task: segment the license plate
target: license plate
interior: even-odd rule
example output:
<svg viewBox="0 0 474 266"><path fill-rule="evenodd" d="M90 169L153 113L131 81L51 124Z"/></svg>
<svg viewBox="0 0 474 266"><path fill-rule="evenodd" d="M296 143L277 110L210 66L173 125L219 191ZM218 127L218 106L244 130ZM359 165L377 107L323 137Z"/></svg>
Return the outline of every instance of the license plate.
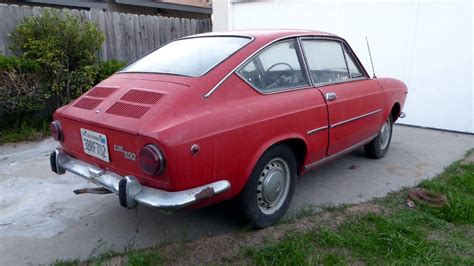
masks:
<svg viewBox="0 0 474 266"><path fill-rule="evenodd" d="M93 131L81 128L81 132L83 147L85 153L92 156L107 162L109 162L109 155L107 143L107 139L106 135Z"/></svg>

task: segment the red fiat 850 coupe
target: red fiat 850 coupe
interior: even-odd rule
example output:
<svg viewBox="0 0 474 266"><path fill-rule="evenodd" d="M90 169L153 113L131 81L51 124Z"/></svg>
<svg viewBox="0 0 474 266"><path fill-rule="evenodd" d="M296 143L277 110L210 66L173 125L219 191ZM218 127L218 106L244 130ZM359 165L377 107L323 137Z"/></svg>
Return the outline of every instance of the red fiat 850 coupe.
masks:
<svg viewBox="0 0 474 266"><path fill-rule="evenodd" d="M61 144L51 155L51 169L59 175L68 171L95 183L101 187L84 192L112 192L118 194L120 204L128 209L143 204L165 210L200 207L236 197L243 215L252 226L260 228L274 224L286 211L293 195L297 176L322 163L362 146L370 158L382 158L390 146L393 122L405 114L401 112L408 90L403 82L389 78L371 78L345 40L332 34L315 31L262 30L203 34L182 38L160 47L102 82L74 101L56 111L51 126L53 137Z"/></svg>

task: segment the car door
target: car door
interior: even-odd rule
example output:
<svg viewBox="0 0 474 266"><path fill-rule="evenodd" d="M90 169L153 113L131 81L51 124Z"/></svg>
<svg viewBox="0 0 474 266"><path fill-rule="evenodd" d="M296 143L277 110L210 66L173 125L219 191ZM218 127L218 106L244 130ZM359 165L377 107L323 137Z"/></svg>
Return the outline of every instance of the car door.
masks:
<svg viewBox="0 0 474 266"><path fill-rule="evenodd" d="M339 39L325 38L303 38L301 41L307 64L313 84L322 94L325 98L328 110L329 126L329 143L327 154L332 155L350 148L375 136L383 122L383 95L382 89L376 80L370 79L345 42Z"/></svg>
<svg viewBox="0 0 474 266"><path fill-rule="evenodd" d="M327 110L325 101L319 92L314 89L307 74L301 49L296 38L288 38L273 43L255 55L246 63L237 70L237 75L249 85L261 94L255 104L255 108L251 112L259 115L261 121L269 120L273 121L270 130L262 130L258 136L263 136L264 132L271 133L261 139L272 139L277 131L280 137L283 132L287 136L296 134L306 137L307 149L307 162L317 161L325 157L328 143Z"/></svg>

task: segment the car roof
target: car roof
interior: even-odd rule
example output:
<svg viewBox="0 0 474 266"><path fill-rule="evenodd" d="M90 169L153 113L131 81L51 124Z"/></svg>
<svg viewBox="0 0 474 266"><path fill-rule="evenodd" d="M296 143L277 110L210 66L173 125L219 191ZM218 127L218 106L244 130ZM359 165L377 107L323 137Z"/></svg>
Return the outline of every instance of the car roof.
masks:
<svg viewBox="0 0 474 266"><path fill-rule="evenodd" d="M334 34L326 32L314 30L294 29L252 29L250 30L237 30L221 32L212 32L195 35L192 37L203 36L248 36L252 37L256 39L277 39L286 37L297 36L317 36L332 37L341 38Z"/></svg>

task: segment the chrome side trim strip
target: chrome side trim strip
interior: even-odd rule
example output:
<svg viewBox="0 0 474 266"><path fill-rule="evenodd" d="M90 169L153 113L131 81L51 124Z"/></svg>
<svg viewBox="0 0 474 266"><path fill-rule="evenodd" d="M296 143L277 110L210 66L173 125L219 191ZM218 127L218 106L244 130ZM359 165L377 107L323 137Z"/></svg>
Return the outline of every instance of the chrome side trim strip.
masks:
<svg viewBox="0 0 474 266"><path fill-rule="evenodd" d="M316 83L312 85L317 88L327 86L339 84L353 82L363 80L370 80L369 78L365 77L362 77L358 78L354 78L342 80L329 82L320 83Z"/></svg>
<svg viewBox="0 0 474 266"><path fill-rule="evenodd" d="M210 96L213 92L219 88L222 83L231 75L232 75L232 72L233 74L235 69L230 72L214 86L209 92L204 95L204 98L206 98ZM236 69L241 66L242 62L241 64L239 64L236 68Z"/></svg>
<svg viewBox="0 0 474 266"><path fill-rule="evenodd" d="M333 128L350 122L366 117L377 113L382 111L382 109L377 109L377 110L361 115L336 123L331 125L331 128Z"/></svg>
<svg viewBox="0 0 474 266"><path fill-rule="evenodd" d="M318 166L338 157L347 154L368 143L374 139L378 134L378 133L369 138L362 141L339 152L329 156L317 161L311 163L304 166L304 169L307 170L314 167Z"/></svg>
<svg viewBox="0 0 474 266"><path fill-rule="evenodd" d="M325 126L321 127L307 131L307 135L311 135L323 130L328 129L328 126Z"/></svg>

